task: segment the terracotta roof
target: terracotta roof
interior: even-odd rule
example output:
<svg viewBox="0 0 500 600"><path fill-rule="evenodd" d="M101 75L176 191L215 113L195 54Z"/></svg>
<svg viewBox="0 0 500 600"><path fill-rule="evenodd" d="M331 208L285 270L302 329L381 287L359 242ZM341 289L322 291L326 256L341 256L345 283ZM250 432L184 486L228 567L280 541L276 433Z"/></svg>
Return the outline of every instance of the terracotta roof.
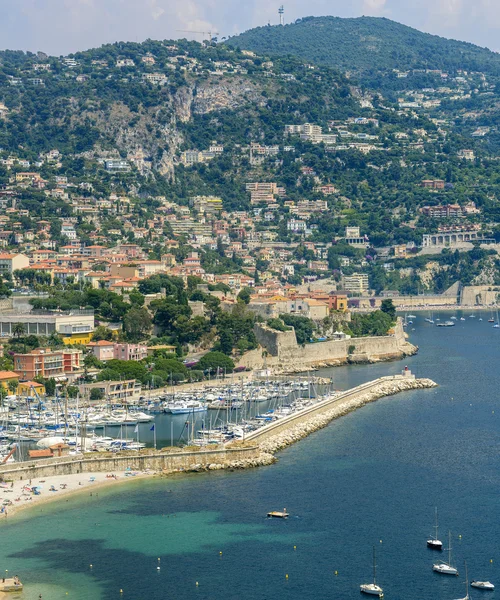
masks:
<svg viewBox="0 0 500 600"><path fill-rule="evenodd" d="M17 379L19 379L19 375L15 372L11 371L0 371L0 380Z"/></svg>

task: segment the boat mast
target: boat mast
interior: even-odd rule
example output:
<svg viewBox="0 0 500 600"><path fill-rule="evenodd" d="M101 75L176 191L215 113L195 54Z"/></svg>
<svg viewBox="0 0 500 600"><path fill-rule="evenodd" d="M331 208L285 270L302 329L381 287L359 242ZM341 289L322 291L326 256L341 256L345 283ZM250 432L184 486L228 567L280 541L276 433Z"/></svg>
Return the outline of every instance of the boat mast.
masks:
<svg viewBox="0 0 500 600"><path fill-rule="evenodd" d="M435 507L435 539L437 542L438 538L438 520L437 507Z"/></svg>
<svg viewBox="0 0 500 600"><path fill-rule="evenodd" d="M373 584L376 585L376 555L375 546L373 546Z"/></svg>
<svg viewBox="0 0 500 600"><path fill-rule="evenodd" d="M451 531L449 531L449 536L448 553L448 564L451 568L451 552L452 548L451 547Z"/></svg>

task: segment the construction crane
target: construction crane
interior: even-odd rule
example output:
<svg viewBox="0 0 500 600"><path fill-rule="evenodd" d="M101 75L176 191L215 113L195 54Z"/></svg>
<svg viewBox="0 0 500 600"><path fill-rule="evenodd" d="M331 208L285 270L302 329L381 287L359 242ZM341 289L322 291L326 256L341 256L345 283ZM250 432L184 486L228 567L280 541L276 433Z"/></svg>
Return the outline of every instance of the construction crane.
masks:
<svg viewBox="0 0 500 600"><path fill-rule="evenodd" d="M178 32L190 33L195 34L208 35L210 43L212 42L213 37L220 35L219 32L214 32L210 31L206 32L204 31L182 30L175 30Z"/></svg>

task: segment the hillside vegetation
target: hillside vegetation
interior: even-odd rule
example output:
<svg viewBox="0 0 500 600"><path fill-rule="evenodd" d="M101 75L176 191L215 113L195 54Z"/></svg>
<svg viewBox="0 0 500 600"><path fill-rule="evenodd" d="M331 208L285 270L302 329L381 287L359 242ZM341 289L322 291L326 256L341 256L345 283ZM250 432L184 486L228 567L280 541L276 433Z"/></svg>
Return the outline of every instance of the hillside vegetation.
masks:
<svg viewBox="0 0 500 600"><path fill-rule="evenodd" d="M304 18L286 26L265 26L252 29L238 36L230 38L226 44L264 54L277 55L293 55L312 62L350 71L370 71L374 69L442 69L447 71L461 69L485 72L494 75L500 75L500 55L469 43L452 40L428 34L387 19L374 17L342 18L328 16Z"/></svg>

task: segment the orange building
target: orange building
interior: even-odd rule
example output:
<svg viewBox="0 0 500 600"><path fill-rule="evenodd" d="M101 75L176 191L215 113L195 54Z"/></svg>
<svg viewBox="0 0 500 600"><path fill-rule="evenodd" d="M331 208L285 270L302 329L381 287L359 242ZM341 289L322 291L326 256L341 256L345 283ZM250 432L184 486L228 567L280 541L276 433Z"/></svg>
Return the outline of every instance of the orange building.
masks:
<svg viewBox="0 0 500 600"><path fill-rule="evenodd" d="M79 371L83 360L83 354L81 350L65 348L60 350L50 350L50 348L38 348L29 353L23 354L14 354L14 369L22 380L31 380L36 377L57 378Z"/></svg>

